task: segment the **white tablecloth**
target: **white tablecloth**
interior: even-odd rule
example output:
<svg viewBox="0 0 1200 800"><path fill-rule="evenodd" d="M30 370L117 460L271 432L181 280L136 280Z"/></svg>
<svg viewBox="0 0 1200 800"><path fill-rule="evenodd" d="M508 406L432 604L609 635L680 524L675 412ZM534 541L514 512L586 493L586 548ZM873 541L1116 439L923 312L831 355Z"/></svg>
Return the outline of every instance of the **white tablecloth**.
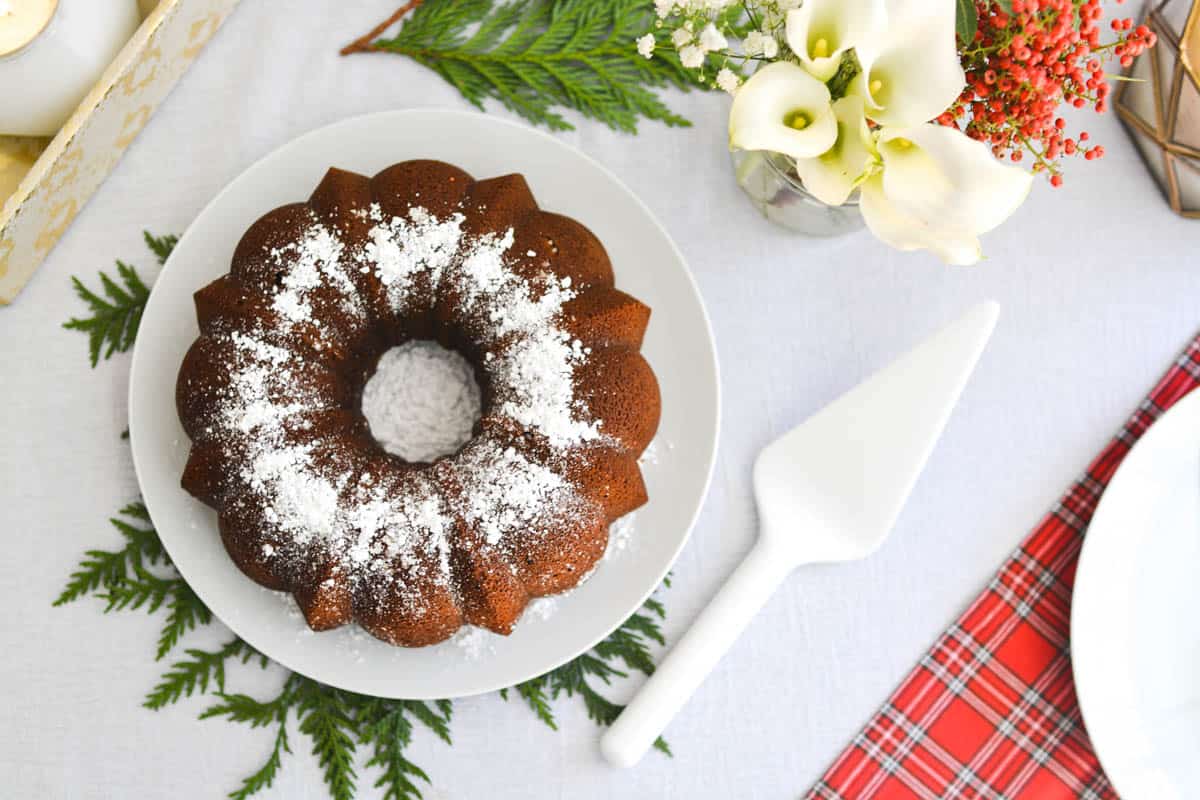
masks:
<svg viewBox="0 0 1200 800"><path fill-rule="evenodd" d="M521 704L489 696L456 702L452 749L421 731L410 754L434 779L430 797L795 797L808 787L1113 432L1200 323L1200 224L1173 217L1112 114L1085 123L1109 154L1102 163L1073 163L1060 191L1040 183L1010 222L984 240L988 259L978 268L946 268L929 255L894 253L866 234L826 242L792 237L764 223L733 186L725 145L726 98L718 94L671 94L667 100L696 124L684 130L646 123L636 139L585 121L561 136L608 166L644 199L678 242L696 275L713 321L722 365L724 424L712 490L667 594L669 636L676 637L748 548L756 525L748 474L757 449L977 300L993 297L1004 307L999 327L888 544L864 563L803 569L786 584L667 732L676 758L649 755L636 770L615 771L599 760L596 730L573 700L558 703L561 731L545 729ZM165 666L151 661L158 623L137 612L102 617L95 600L52 610L51 601L85 548L117 542L104 519L138 494L127 448L117 437L126 426L127 355L88 370L84 337L59 325L82 308L68 285L72 273L90 282L117 257L150 267L140 231L181 232L218 190L254 160L304 131L351 115L410 106L464 106L457 94L430 72L402 58L379 55L339 58L336 50L387 14L395 0L282 4L245 0L172 94L15 304L0 312L0 518L5 543L0 565L0 773L6 798L219 797L265 758L270 734L216 721L196 721L202 702L191 701L154 714L138 705ZM270 797L324 798L318 767L299 736ZM235 687L266 695L280 678L268 671ZM195 639L215 643L223 632L213 629Z"/></svg>

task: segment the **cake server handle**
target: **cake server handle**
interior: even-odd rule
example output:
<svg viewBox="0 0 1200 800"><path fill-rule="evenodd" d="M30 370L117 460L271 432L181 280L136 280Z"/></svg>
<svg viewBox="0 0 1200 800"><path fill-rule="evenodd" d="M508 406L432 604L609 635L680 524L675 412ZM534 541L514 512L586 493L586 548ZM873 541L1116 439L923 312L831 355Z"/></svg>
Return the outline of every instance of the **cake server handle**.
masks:
<svg viewBox="0 0 1200 800"><path fill-rule="evenodd" d="M634 765L649 748L754 617L796 563L792 554L761 537L727 581L601 739L601 752L613 766L626 767Z"/></svg>

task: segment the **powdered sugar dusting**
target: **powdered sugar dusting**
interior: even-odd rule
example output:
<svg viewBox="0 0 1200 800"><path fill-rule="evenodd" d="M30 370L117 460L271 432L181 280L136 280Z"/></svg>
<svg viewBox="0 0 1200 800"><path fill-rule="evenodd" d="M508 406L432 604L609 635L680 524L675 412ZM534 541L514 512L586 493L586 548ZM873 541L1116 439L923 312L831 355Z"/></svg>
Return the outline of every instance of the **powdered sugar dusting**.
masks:
<svg viewBox="0 0 1200 800"><path fill-rule="evenodd" d="M494 635L482 628L468 627L463 629L450 640L461 648L465 657L470 660L475 660L481 657L490 645L489 639Z"/></svg>
<svg viewBox="0 0 1200 800"><path fill-rule="evenodd" d="M385 220L378 205L373 205L369 212L370 218L377 223L370 232L370 240L358 258L362 269L374 272L386 289L393 308L402 312L407 310L416 277L423 274L428 276L430 285L436 286L441 280L442 273L458 255L462 236L461 226L464 220L462 213L451 214L446 220L439 220L420 207L411 208L407 218L395 217Z"/></svg>
<svg viewBox="0 0 1200 800"><path fill-rule="evenodd" d="M470 365L461 355L428 341L410 341L385 352L363 391L362 410L374 437L386 450L411 462L431 462L439 457L452 454L468 441L481 414L480 392Z"/></svg>
<svg viewBox="0 0 1200 800"><path fill-rule="evenodd" d="M456 468L460 471L463 490L463 518L482 533L488 544L497 544L507 535L518 532L533 535L546 532L547 524L574 513L582 513L586 510L570 484L563 477L547 467L534 462L511 447L502 447L489 439L479 439L464 451Z"/></svg>
<svg viewBox="0 0 1200 800"><path fill-rule="evenodd" d="M285 319L294 323L312 321L311 291L327 283L342 291L347 299L355 298L354 285L340 264L344 246L330 231L320 224L315 224L306 230L298 242L273 250L270 255L273 262L280 266L286 266L282 279L282 289L273 297L272 308Z"/></svg>
<svg viewBox="0 0 1200 800"><path fill-rule="evenodd" d="M463 236L461 213L440 222L421 207L411 208L408 218L385 219L376 206L369 215L377 220L360 260L366 269L373 269L387 287L389 300L397 313L402 313L415 303L416 275L425 274L432 289L452 292L462 310L487 322L485 346L511 337L516 342L488 362L502 386L499 409L524 426L540 431L557 447L597 439L601 434L599 421L579 418L581 411L574 399L574 369L586 362L589 350L557 325L565 303L577 296L569 278L558 278L549 272L532 278L517 273L507 259L515 237L512 230L472 237Z"/></svg>

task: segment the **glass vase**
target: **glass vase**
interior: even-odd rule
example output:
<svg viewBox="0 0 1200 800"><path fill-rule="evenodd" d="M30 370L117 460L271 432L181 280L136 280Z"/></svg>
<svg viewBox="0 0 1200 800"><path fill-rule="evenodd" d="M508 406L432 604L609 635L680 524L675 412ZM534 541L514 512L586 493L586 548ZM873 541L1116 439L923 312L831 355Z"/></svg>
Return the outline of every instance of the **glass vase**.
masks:
<svg viewBox="0 0 1200 800"><path fill-rule="evenodd" d="M731 155L738 184L757 209L771 222L790 231L813 237L833 237L852 233L864 227L857 191L842 206L829 206L819 201L805 189L787 156L767 151L752 151L734 150Z"/></svg>

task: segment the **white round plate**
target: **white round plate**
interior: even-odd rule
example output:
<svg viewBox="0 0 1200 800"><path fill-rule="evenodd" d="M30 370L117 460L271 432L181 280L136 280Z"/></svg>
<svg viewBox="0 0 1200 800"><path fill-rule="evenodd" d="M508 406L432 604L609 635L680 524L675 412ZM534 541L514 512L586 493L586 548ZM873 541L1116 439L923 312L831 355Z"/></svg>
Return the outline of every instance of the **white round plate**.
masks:
<svg viewBox="0 0 1200 800"><path fill-rule="evenodd" d="M1103 767L1122 800L1182 800L1200 797L1200 598L1200 415L1199 390L1185 397L1154 423L1126 457L1103 494L1085 538L1073 594L1071 625L1072 660L1078 696L1086 728Z"/></svg>
<svg viewBox="0 0 1200 800"><path fill-rule="evenodd" d="M646 207L605 168L550 135L480 114L429 109L386 112L346 120L304 135L257 162L226 187L201 213L180 240L156 284L142 320L132 365L130 392L130 431L134 462L145 502L175 566L217 617L256 648L288 668L328 684L369 695L423 699L463 696L499 689L542 674L590 648L622 623L660 583L685 543L706 492L713 467L719 420L719 383L713 337L700 296L678 249ZM198 332L191 294L226 272L241 233L259 216L280 205L306 199L330 165L370 175L395 162L416 158L440 159L459 166L479 178L523 172L541 207L577 218L595 232L609 251L618 285L654 309L643 350L660 381L663 407L659 434L643 469L650 502L639 511L627 546L602 563L585 585L555 601L552 615L526 613L508 638L482 633L427 648L399 649L373 639L355 625L317 635L308 629L289 596L260 588L233 566L218 537L216 514L179 488L190 444L177 418L173 395L178 368Z"/></svg>

